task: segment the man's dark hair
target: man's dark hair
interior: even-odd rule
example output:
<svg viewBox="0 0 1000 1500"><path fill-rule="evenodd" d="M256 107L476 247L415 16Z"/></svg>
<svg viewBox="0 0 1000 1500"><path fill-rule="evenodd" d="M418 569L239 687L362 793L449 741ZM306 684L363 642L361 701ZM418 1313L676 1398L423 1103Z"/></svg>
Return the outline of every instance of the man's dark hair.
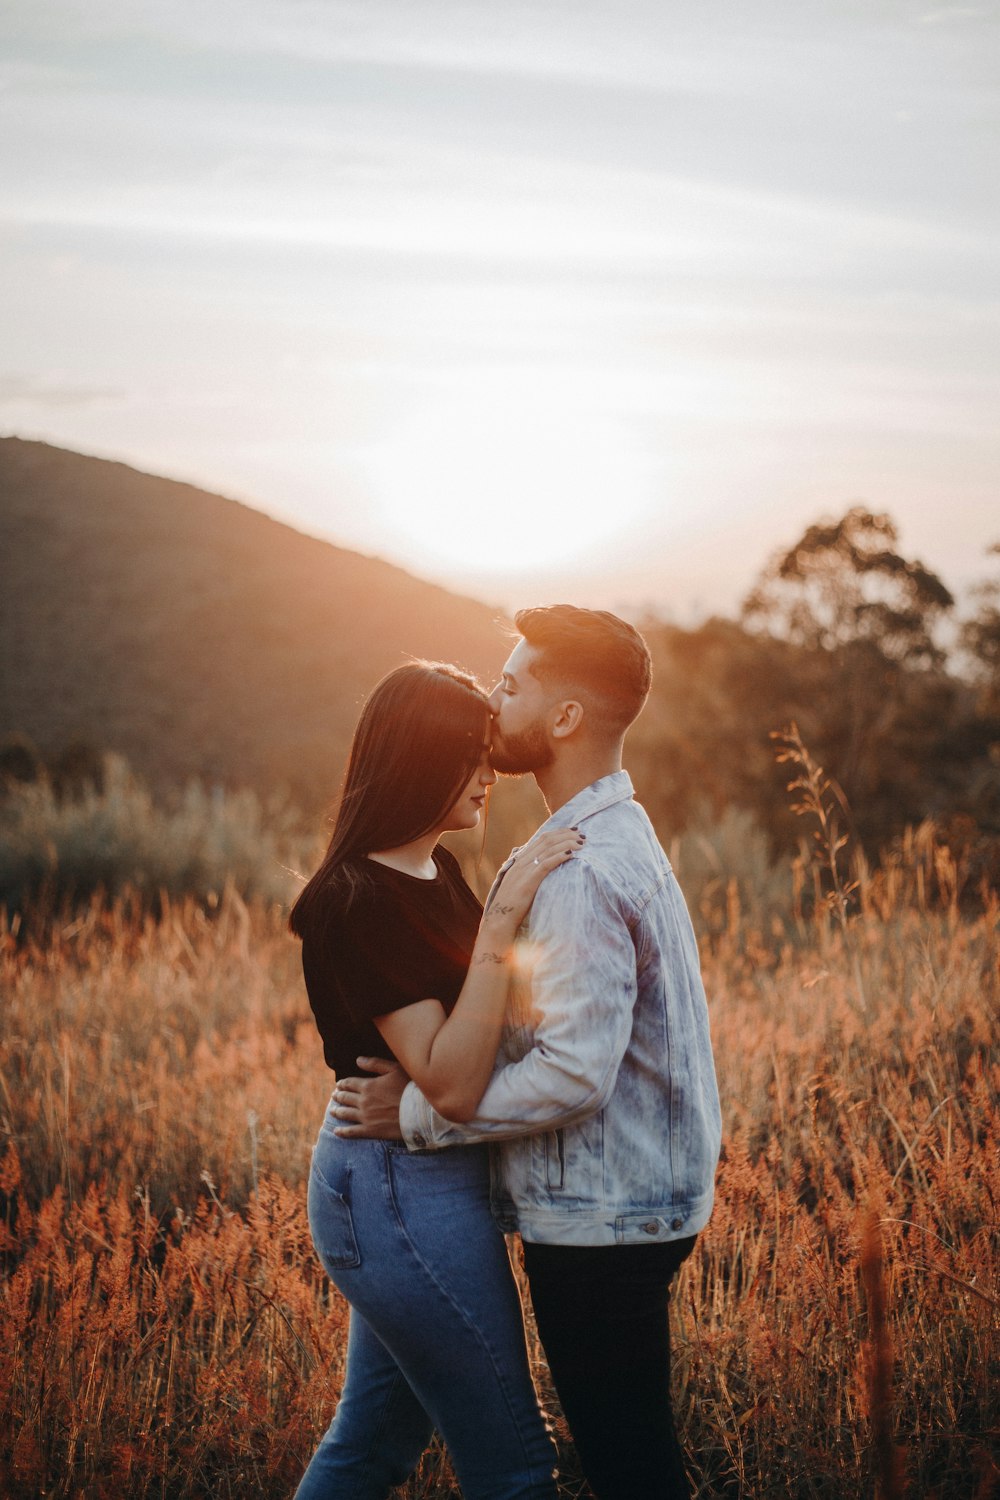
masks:
<svg viewBox="0 0 1000 1500"><path fill-rule="evenodd" d="M579 697L598 732L621 737L640 712L651 684L651 657L643 637L634 627L610 612L586 609L564 604L520 610L515 617L516 628L537 654L530 671L544 684Z"/></svg>

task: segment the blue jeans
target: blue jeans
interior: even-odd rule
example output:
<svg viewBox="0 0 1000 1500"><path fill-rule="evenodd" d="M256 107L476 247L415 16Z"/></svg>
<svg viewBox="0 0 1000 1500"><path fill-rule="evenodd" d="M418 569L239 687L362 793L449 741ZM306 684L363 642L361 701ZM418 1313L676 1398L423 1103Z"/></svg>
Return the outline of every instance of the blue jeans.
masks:
<svg viewBox="0 0 1000 1500"><path fill-rule="evenodd" d="M442 1433L466 1500L555 1500L554 1451L530 1377L519 1298L503 1238L490 1215L488 1149L472 1145L434 1153L409 1153L401 1142L338 1139L328 1114L314 1150L307 1195L313 1241L326 1272L351 1305L346 1378L334 1420L321 1440L296 1493L296 1500L381 1500L412 1472L435 1427Z"/></svg>

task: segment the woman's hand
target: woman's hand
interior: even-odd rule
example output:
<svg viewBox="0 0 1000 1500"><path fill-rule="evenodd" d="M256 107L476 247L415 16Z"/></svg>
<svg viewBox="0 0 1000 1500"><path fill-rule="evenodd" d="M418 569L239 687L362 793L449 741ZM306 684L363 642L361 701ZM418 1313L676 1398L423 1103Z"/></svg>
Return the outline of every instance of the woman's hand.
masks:
<svg viewBox="0 0 1000 1500"><path fill-rule="evenodd" d="M505 1013L508 980L517 931L543 879L582 846L585 838L575 828L550 829L536 836L513 858L481 923L462 990L449 1017L438 999L429 997L373 1019L390 1051L432 1104L446 1118L459 1122L471 1119L491 1076ZM342 1101L342 1107L356 1107L353 1099Z"/></svg>
<svg viewBox="0 0 1000 1500"><path fill-rule="evenodd" d="M517 853L503 878L483 919L481 933L502 926L504 932L515 933L529 910L542 880L583 846L586 836L573 827L547 829L536 835Z"/></svg>

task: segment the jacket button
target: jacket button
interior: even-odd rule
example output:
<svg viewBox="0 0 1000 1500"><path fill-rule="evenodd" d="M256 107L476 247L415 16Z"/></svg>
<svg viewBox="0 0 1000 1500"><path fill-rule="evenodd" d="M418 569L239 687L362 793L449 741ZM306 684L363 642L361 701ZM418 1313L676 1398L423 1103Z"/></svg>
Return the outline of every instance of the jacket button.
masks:
<svg viewBox="0 0 1000 1500"><path fill-rule="evenodd" d="M675 1217L672 1221L671 1227L674 1231L678 1231L683 1228L684 1222L683 1218L679 1217Z"/></svg>
<svg viewBox="0 0 1000 1500"><path fill-rule="evenodd" d="M654 1235L658 1233L660 1228L659 1221L647 1221L642 1227L644 1232L651 1235Z"/></svg>

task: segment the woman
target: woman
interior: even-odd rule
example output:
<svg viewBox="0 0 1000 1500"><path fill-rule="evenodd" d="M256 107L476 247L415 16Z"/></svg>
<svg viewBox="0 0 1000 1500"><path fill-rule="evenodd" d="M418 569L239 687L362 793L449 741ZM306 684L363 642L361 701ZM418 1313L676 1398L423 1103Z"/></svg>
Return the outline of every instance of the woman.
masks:
<svg viewBox="0 0 1000 1500"><path fill-rule="evenodd" d="M326 856L293 907L289 926L302 938L304 976L328 1063L339 1077L355 1068L358 1055L395 1058L445 1116L464 1120L473 1114L491 1075L504 1015L510 958L517 929L542 879L581 845L576 830L549 831L519 853L485 917L452 855L436 844L442 832L476 826L495 775L489 761L490 715L486 696L472 678L449 666L417 662L395 669L377 685L362 712L354 737L334 831ZM309 1217L316 1249L329 1275L351 1304L346 1378L337 1411L299 1486L295 1500L380 1500L411 1472L436 1426L445 1439L466 1500L554 1500L553 1451L530 1379L518 1296L503 1239L490 1217L488 1150L476 1145L437 1153L409 1153L403 1143L339 1138L329 1111L314 1150L309 1185Z"/></svg>

